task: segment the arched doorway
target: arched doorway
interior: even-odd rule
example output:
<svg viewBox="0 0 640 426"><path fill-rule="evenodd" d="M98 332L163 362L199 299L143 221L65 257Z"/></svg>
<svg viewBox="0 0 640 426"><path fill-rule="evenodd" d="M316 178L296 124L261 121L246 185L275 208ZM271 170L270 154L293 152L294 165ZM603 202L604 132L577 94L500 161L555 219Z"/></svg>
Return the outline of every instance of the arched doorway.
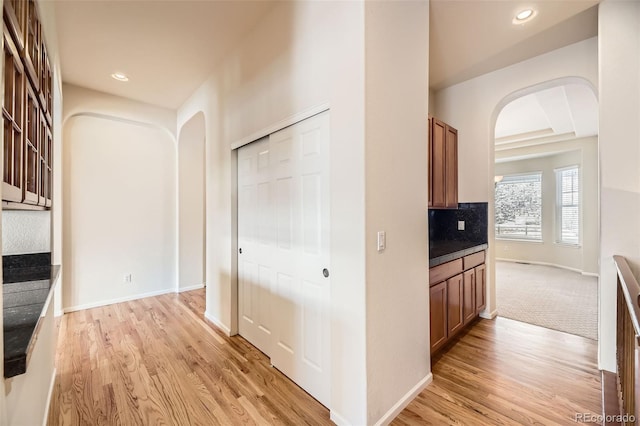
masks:
<svg viewBox="0 0 640 426"><path fill-rule="evenodd" d="M206 247L205 242L206 232L205 203L205 127L204 114L200 112L195 115L181 128L178 140L178 291L185 291L202 287L206 284L205 271L205 259Z"/></svg>
<svg viewBox="0 0 640 426"><path fill-rule="evenodd" d="M505 97L496 108L493 147L495 191L490 198L492 214L496 277L495 281L498 315L597 340L598 332L598 261L599 257L598 108L596 96L590 83L580 78L563 78L532 86Z"/></svg>

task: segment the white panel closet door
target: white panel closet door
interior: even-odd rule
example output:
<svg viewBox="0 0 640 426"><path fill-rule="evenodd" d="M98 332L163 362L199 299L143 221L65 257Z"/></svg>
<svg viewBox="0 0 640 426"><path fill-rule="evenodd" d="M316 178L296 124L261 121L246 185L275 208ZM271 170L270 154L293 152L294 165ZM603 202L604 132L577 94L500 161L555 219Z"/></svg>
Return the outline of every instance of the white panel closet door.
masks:
<svg viewBox="0 0 640 426"><path fill-rule="evenodd" d="M241 252L238 257L239 294L239 333L266 354L270 354L273 341L271 306L272 308L273 258L274 239L273 232L273 187L270 170L270 161L269 142L267 138L241 148L238 152L238 242Z"/></svg>
<svg viewBox="0 0 640 426"><path fill-rule="evenodd" d="M271 363L327 407L329 403L330 391L329 358L330 354L329 257L329 113L325 112L270 135L267 147L260 141L255 149L252 144L240 149L238 155L239 245L244 251L239 255L240 309L240 333L271 357ZM262 337L268 334L253 333L256 321L257 300L267 300L261 292L259 298L253 294L264 290L266 286L251 284L260 281L260 267L270 271L270 307L271 319L267 321L272 341L269 351L260 348L270 346L254 340L256 334ZM250 160L265 152L269 159L269 201L261 205L259 186L265 183L257 168L252 168ZM248 236L259 234L260 223L272 224L269 244L256 237ZM254 248L245 250L244 244L254 245L258 240L260 251ZM249 256L250 251L257 253L257 259Z"/></svg>

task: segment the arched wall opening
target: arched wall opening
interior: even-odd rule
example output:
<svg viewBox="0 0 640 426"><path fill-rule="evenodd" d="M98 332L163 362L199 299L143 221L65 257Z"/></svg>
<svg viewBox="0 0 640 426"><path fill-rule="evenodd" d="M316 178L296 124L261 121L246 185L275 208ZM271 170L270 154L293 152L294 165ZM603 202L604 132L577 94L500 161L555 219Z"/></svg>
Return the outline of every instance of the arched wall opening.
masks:
<svg viewBox="0 0 640 426"><path fill-rule="evenodd" d="M206 201L205 168L205 120L203 112L197 112L180 130L178 140L178 284L178 291L184 291L203 287L206 283L206 217L205 213Z"/></svg>
<svg viewBox="0 0 640 426"><path fill-rule="evenodd" d="M105 115L81 112L64 121L63 173L64 208L63 231L63 260L65 271L63 286L63 308L66 312L175 291L176 285L176 159L175 140L167 130L161 127Z"/></svg>
<svg viewBox="0 0 640 426"><path fill-rule="evenodd" d="M489 167L489 179L488 188L495 187L496 137L495 130L499 115L508 104L522 97L555 87L570 85L581 85L587 87L597 99L597 92L592 83L585 78L572 76L554 79L529 86L512 92L501 99L494 108L490 122ZM596 206L586 213L587 218L582 217L589 222L589 231L590 239L588 247L580 247L586 252L580 256L580 268L568 268L572 269L578 269L589 274L597 275L600 246L599 236L600 222L599 212L600 198L599 178L598 137L594 136L595 147L589 155L596 158L589 158L590 163L595 164L595 170L589 170L589 182L596 187L592 188L595 193L593 203ZM505 254L500 251L501 245L497 243L495 235L495 209L496 203L494 191L488 191L489 213L488 222L489 236L489 244L492 248L491 265L491 278L488 282L489 286L489 294L492 301L491 305L496 313L495 293L496 289L495 266L495 260ZM576 142L576 146L580 144Z"/></svg>

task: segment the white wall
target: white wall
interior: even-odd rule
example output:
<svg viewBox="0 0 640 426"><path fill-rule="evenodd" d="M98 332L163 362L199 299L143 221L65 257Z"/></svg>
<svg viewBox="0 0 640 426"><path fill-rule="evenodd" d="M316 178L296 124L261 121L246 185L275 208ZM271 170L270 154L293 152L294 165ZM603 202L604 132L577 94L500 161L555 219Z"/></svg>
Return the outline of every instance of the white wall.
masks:
<svg viewBox="0 0 640 426"><path fill-rule="evenodd" d="M542 243L502 239L496 239L495 248L496 258L511 260L550 264L590 274L597 274L599 269L598 255L599 241L597 216L598 204L598 170L597 137L592 137L574 140L501 151L496 151L495 175L505 175L539 171L543 172L542 181ZM555 169L578 164L580 171L581 202L582 206L580 222L581 244L577 246L557 244L556 211L556 192ZM545 153L543 157L502 162L504 158L523 157Z"/></svg>
<svg viewBox="0 0 640 426"><path fill-rule="evenodd" d="M9 255L35 253L51 252L51 211L17 211L7 210L2 212L2 255Z"/></svg>
<svg viewBox="0 0 640 426"><path fill-rule="evenodd" d="M459 200L466 202L489 202L489 230L494 228L493 200L494 196L494 133L496 120L499 112L506 104L518 97L554 85L567 83L569 80L557 80L569 77L578 77L571 82L587 84L594 88L597 87L598 65L598 51L597 38L592 38L530 59L441 90L436 93L436 115L459 130L458 168L459 172ZM488 292L487 307L484 316L495 315L495 239L489 234L489 241L487 275Z"/></svg>
<svg viewBox="0 0 640 426"><path fill-rule="evenodd" d="M367 348L368 424L391 421L430 381L428 253L427 198L427 149L429 14L429 2L367 2L365 8L365 100L365 156L366 214ZM382 253L377 251L377 231L386 231L387 247Z"/></svg>
<svg viewBox="0 0 640 426"><path fill-rule="evenodd" d="M178 142L178 215L179 225L178 234L179 244L178 251L179 255L178 264L179 275L178 284L180 290L191 289L205 284L204 268L205 258L205 134L204 115L200 112L190 119L180 130Z"/></svg>
<svg viewBox="0 0 640 426"><path fill-rule="evenodd" d="M318 105L329 104L331 121L331 237L332 380L331 415L337 423L366 424L367 420L365 321L364 150L364 4L357 2L281 2L273 9L219 67L217 71L178 111L178 127L199 111L203 111L206 119L207 245L207 316L232 333L237 329L237 301L235 219L235 154L230 146L239 141L256 139L275 123Z"/></svg>
<svg viewBox="0 0 640 426"><path fill-rule="evenodd" d="M640 272L640 222L637 215L640 210L640 16L640 3L633 1L618 1L604 0L599 7L599 39L600 137L601 199L600 207L601 221L601 240L600 331L600 368L615 372L615 351L616 273L612 258L615 254L624 256L629 260L636 277Z"/></svg>
<svg viewBox="0 0 640 426"><path fill-rule="evenodd" d="M176 288L176 146L169 133L161 129L114 118L79 115L65 121L64 172L64 260L66 268L63 296L63 308L71 310L172 291ZM132 283L124 283L125 274L132 274Z"/></svg>

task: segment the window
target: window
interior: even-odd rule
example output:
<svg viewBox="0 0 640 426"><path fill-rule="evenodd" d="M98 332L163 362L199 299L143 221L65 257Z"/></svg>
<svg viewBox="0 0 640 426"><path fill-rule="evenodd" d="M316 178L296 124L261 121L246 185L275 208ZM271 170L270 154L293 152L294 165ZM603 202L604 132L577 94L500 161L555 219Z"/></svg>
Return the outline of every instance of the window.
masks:
<svg viewBox="0 0 640 426"><path fill-rule="evenodd" d="M579 170L577 166L574 166L556 170L557 199L556 204L557 241L561 243L578 245L580 241L579 220L580 213L579 192Z"/></svg>
<svg viewBox="0 0 640 426"><path fill-rule="evenodd" d="M495 232L496 238L502 238L523 239L541 241L542 237L541 227L542 209L542 196L541 187L542 175L541 172L504 176L495 186Z"/></svg>

